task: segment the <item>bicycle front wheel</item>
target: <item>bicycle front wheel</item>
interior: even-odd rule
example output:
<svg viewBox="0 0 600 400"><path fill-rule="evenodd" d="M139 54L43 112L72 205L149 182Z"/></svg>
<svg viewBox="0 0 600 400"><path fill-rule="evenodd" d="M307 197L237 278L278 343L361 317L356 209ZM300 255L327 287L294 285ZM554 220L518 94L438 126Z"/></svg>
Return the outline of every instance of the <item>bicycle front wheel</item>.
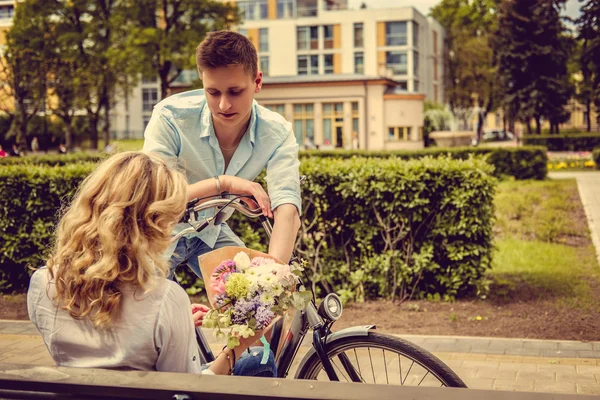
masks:
<svg viewBox="0 0 600 400"><path fill-rule="evenodd" d="M431 353L405 340L395 337L370 331L367 336L354 336L340 339L326 346L326 350L340 381L413 386L444 387L453 387L466 388L464 382L445 364ZM320 359L315 352L296 374L296 379L328 380L328 376L324 370Z"/></svg>

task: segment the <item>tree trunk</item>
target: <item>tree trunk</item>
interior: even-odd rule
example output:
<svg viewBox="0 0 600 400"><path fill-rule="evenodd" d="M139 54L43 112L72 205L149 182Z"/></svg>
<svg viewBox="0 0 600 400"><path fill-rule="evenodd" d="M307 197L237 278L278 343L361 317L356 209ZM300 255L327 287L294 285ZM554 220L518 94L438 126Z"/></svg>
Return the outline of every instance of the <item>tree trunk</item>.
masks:
<svg viewBox="0 0 600 400"><path fill-rule="evenodd" d="M532 129L531 124L529 119L528 118L526 122L527 130L528 135L531 135L532 133Z"/></svg>
<svg viewBox="0 0 600 400"><path fill-rule="evenodd" d="M538 116L535 117L536 128L536 132L539 136L541 133L541 124L540 117Z"/></svg>
<svg viewBox="0 0 600 400"><path fill-rule="evenodd" d="M591 132L591 100L587 98L586 103L587 121L586 120L587 128L587 132Z"/></svg>
<svg viewBox="0 0 600 400"><path fill-rule="evenodd" d="M99 149L98 148L98 115L91 112L91 110L88 110L88 127L90 131L91 144L91 148L95 150Z"/></svg>
<svg viewBox="0 0 600 400"><path fill-rule="evenodd" d="M110 140L110 100L108 96L108 94L105 100L104 111L104 118L103 135L104 145L105 147L109 144Z"/></svg>

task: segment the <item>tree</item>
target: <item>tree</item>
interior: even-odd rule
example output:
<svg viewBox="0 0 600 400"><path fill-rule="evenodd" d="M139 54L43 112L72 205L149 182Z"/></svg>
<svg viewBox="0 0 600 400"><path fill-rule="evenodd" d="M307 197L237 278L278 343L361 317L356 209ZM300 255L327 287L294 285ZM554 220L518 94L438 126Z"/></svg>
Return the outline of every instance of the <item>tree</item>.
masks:
<svg viewBox="0 0 600 400"><path fill-rule="evenodd" d="M161 84L161 98L166 97L171 84L177 79L184 69L195 69L194 51L209 31L229 28L239 23L240 17L236 6L228 2L219 2L211 0L128 0L129 25L127 29L129 34L125 52L135 59L141 73L147 76L158 76Z"/></svg>
<svg viewBox="0 0 600 400"><path fill-rule="evenodd" d="M442 0L439 4L432 8L430 15L438 21L446 30L444 63L446 68L444 79L445 92L452 111L456 116L461 110L472 109L475 104L478 108L478 121L477 126L478 138L482 133L484 120L486 115L497 107L498 92L495 66L490 42L496 30L497 20L495 12L495 3L491 0Z"/></svg>
<svg viewBox="0 0 600 400"><path fill-rule="evenodd" d="M46 62L47 54L47 48L44 43L49 34L49 14L41 12L46 8L45 0L32 0L20 3L16 9L13 21L14 25L7 33L3 64L1 68L5 84L3 87L4 97L12 97L14 101L13 120L7 136L15 136L17 144L23 152L27 147L27 124L37 113L45 107L48 66Z"/></svg>
<svg viewBox="0 0 600 400"><path fill-rule="evenodd" d="M581 49L579 55L579 63L581 70L582 79L579 86L578 97L586 107L587 115L587 130L591 132L591 105L593 102L597 110L600 110L600 16L600 0L586 0L581 7L581 15L576 21L579 33L578 37L581 43Z"/></svg>
<svg viewBox="0 0 600 400"><path fill-rule="evenodd" d="M541 133L541 118L549 119L552 133L558 132L559 124L566 121L568 115L564 107L573 93L573 87L567 68L571 40L565 33L565 29L560 16L560 9L565 4L563 0L510 0L501 2L498 12L499 16L498 30L493 43L498 62L498 77L501 84L503 105L515 117L525 122L529 133L531 133L530 119L535 119L537 133Z"/></svg>

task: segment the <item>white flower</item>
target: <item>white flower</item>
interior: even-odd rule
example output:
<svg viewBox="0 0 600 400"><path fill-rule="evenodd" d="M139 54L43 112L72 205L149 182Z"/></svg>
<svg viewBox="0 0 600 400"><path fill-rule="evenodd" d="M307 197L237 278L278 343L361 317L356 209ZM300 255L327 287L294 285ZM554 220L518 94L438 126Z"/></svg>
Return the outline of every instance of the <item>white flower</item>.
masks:
<svg viewBox="0 0 600 400"><path fill-rule="evenodd" d="M261 303L262 303L265 305L270 305L274 304L274 298L272 294L267 292L265 292L261 294L260 299Z"/></svg>
<svg viewBox="0 0 600 400"><path fill-rule="evenodd" d="M238 270L243 271L244 271L251 267L251 262L249 257L246 253L242 252L239 252L234 258L233 260L235 263Z"/></svg>

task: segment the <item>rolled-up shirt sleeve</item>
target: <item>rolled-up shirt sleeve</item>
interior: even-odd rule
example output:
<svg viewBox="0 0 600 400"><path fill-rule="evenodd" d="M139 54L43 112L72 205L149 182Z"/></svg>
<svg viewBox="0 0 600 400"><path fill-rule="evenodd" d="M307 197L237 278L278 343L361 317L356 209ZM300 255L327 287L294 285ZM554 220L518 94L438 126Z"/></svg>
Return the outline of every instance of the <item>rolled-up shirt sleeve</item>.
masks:
<svg viewBox="0 0 600 400"><path fill-rule="evenodd" d="M300 178L299 168L300 164L298 157L298 153L299 147L297 143L290 124L288 122L286 136L281 145L275 151L267 164L266 182L272 209L274 210L282 204L293 204L298 210L299 215L301 215L301 203Z"/></svg>
<svg viewBox="0 0 600 400"><path fill-rule="evenodd" d="M172 282L170 290L166 294L162 304L155 331L155 344L158 354L155 367L157 371L192 373L201 373L201 367L198 344L195 335L195 330L192 317L190 300L183 288Z"/></svg>
<svg viewBox="0 0 600 400"><path fill-rule="evenodd" d="M156 153L162 156L166 161L175 165L178 157L181 146L181 138L174 124L169 116L165 114L165 110L155 108L151 118L144 132L144 140L143 151Z"/></svg>

